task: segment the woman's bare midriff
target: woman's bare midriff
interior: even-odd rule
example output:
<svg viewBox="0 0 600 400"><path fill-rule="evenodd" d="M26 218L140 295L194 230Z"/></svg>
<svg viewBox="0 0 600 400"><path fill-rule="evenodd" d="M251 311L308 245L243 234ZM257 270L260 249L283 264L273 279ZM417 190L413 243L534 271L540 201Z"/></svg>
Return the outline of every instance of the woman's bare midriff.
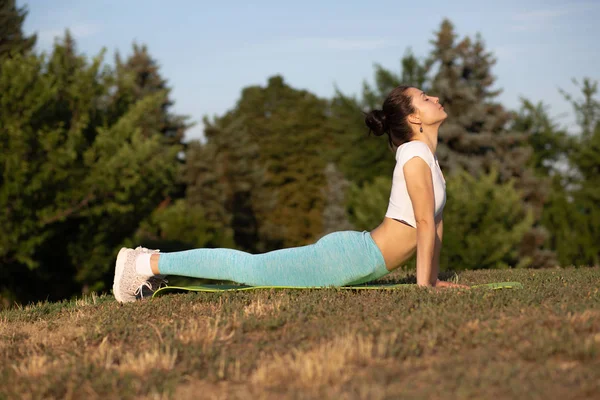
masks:
<svg viewBox="0 0 600 400"><path fill-rule="evenodd" d="M383 255L387 270L392 271L405 263L414 253L416 249L417 241L416 229L406 223L392 218L384 217L383 222L376 228L370 232L371 236ZM436 226L439 222L436 217Z"/></svg>

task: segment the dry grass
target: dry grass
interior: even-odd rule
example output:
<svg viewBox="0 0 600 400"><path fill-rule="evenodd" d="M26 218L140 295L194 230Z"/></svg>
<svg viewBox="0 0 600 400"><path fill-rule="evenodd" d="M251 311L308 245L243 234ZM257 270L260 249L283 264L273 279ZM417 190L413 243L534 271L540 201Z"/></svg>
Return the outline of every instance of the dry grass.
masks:
<svg viewBox="0 0 600 400"><path fill-rule="evenodd" d="M25 358L25 360L11 365L11 366L19 377L32 378L37 378L51 372L56 369L62 364L62 360L58 359L52 359L46 355L40 355L34 354Z"/></svg>
<svg viewBox="0 0 600 400"><path fill-rule="evenodd" d="M186 345L191 344L200 345L204 352L209 348L226 342L232 338L238 325L236 316L234 315L231 320L226 322L224 326L220 326L221 316L218 315L213 318L209 317L202 319L189 319L179 324L175 330L177 340Z"/></svg>
<svg viewBox="0 0 600 400"><path fill-rule="evenodd" d="M142 376L150 372L161 371L159 372L169 371L174 368L177 357L177 351L171 349L168 345L164 348L157 347L153 349L139 353L126 353L122 358L120 362L116 367L120 372L131 372Z"/></svg>
<svg viewBox="0 0 600 400"><path fill-rule="evenodd" d="M250 304L244 307L244 316L254 316L259 317L277 315L287 304L287 300L281 296L274 299L266 299L259 297L256 299L251 301Z"/></svg>
<svg viewBox="0 0 600 400"><path fill-rule="evenodd" d="M427 398L600 398L600 268L530 271L482 271L461 273L460 281L470 284L494 281L521 281L526 290L490 291L481 290L429 292L412 288L396 291L277 290L273 291L176 295L119 306L111 296L93 294L70 302L36 304L0 312L0 399L127 398L164 399L234 399L329 398L344 399Z"/></svg>
<svg viewBox="0 0 600 400"><path fill-rule="evenodd" d="M277 386L286 384L298 387L320 386L338 383L343 384L350 380L355 373L356 368L378 363L384 358L388 357L392 345L397 343L398 335L394 333L378 337L362 335L351 331L319 344L312 349L305 351L293 349L288 353L281 355L276 354L269 359L262 360L250 378L251 383L262 387Z"/></svg>

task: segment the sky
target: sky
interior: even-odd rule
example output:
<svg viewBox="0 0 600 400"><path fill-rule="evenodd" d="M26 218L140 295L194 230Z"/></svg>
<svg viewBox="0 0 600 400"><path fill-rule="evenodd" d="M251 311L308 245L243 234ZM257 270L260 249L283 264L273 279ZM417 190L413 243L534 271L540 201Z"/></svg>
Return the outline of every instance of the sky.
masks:
<svg viewBox="0 0 600 400"><path fill-rule="evenodd" d="M202 138L202 117L220 115L234 107L243 88L252 85L265 85L269 77L279 73L291 87L308 90L321 97L332 97L337 86L346 95L359 95L363 81L372 82L375 63L400 73L400 60L409 46L417 57L426 57L432 49L431 41L444 18L450 19L459 37L481 35L488 49L498 60L491 72L497 77L495 88L504 90L497 100L510 109L518 109L521 97L547 104L550 115L569 131L576 131L572 107L559 92L559 88L578 95L572 77L581 80L584 76L600 81L600 0L537 0L393 1L381 0L377 2L346 0L261 1L149 0L17 0L17 6L27 5L29 12L24 24L24 32L38 34L37 50L50 52L55 39L69 29L76 40L78 50L91 58L106 49L105 62L112 65L116 50L123 56L131 55L133 43L145 44L172 89L173 112L190 116L197 125L187 132L186 140Z"/></svg>

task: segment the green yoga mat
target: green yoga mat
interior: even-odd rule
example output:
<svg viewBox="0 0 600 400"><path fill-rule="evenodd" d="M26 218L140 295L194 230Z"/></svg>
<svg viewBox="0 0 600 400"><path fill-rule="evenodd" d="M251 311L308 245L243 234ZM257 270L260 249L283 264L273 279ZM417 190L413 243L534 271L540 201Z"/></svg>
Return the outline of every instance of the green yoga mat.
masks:
<svg viewBox="0 0 600 400"><path fill-rule="evenodd" d="M163 287L155 291L152 297L156 297L171 293L194 292L214 292L237 291L243 291L263 289L321 289L326 287L300 287L278 286L257 286L226 284L202 284L204 285L184 286L169 286ZM414 284L375 283L373 284L367 284L352 286L335 287L335 289L352 290L363 290L368 289L372 290L391 289L400 289L415 286ZM524 287L520 282L500 282L498 283L491 283L474 285L470 288L480 288L497 290L500 289L519 289Z"/></svg>

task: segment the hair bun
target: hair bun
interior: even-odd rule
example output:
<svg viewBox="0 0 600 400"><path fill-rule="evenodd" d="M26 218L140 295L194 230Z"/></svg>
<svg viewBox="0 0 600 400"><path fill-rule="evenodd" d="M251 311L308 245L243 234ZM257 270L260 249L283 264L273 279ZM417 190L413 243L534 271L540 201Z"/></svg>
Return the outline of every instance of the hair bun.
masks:
<svg viewBox="0 0 600 400"><path fill-rule="evenodd" d="M365 115L365 122L370 131L376 136L380 136L384 134L388 131L388 127L386 119L386 115L383 110L373 110Z"/></svg>

